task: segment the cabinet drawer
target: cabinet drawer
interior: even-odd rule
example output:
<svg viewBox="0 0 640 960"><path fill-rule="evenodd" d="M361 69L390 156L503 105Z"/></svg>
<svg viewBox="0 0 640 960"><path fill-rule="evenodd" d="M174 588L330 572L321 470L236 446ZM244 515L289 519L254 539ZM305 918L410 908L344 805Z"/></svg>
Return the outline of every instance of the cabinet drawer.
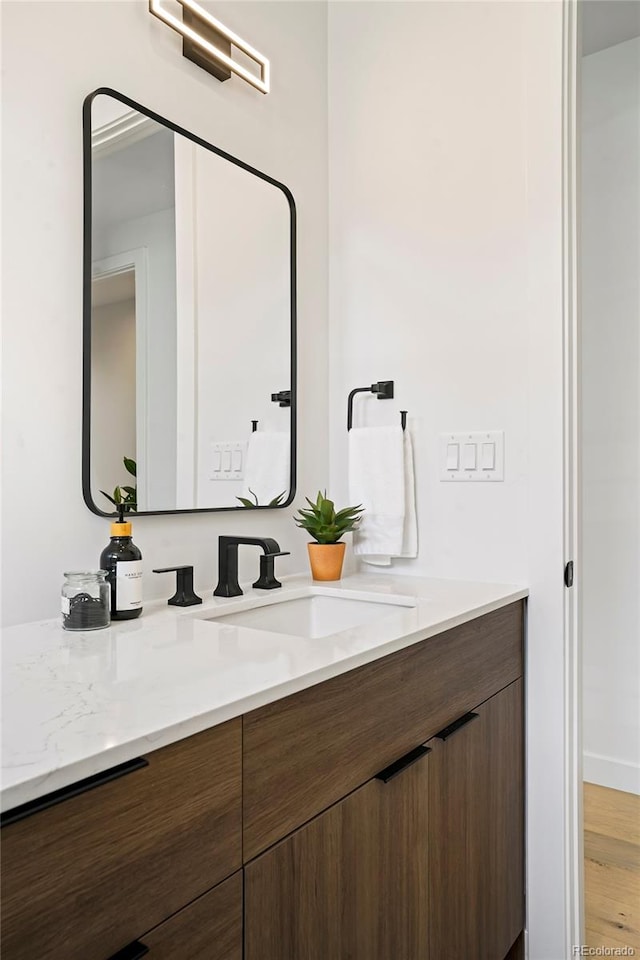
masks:
<svg viewBox="0 0 640 960"><path fill-rule="evenodd" d="M141 938L141 943L148 948L148 960L229 960L242 960L242 928L243 918L242 897L243 893L242 874L241 870Z"/></svg>
<svg viewBox="0 0 640 960"><path fill-rule="evenodd" d="M241 719L237 719L147 755L148 765L2 828L2 960L104 960L241 867Z"/></svg>
<svg viewBox="0 0 640 960"><path fill-rule="evenodd" d="M243 818L245 863L370 778L399 756L430 738L439 730L522 675L523 604L518 602L414 645L385 658L247 714L243 719Z"/></svg>

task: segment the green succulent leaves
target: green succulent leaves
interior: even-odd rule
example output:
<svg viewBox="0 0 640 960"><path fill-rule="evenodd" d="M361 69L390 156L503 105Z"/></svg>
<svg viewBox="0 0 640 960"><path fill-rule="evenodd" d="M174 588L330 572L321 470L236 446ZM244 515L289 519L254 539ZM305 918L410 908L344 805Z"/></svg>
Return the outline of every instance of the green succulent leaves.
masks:
<svg viewBox="0 0 640 960"><path fill-rule="evenodd" d="M136 461L132 459L125 456L123 459L123 463L128 473L134 477L138 476L137 475L137 466Z"/></svg>
<svg viewBox="0 0 640 960"><path fill-rule="evenodd" d="M294 519L298 527L305 529L315 541L321 544L335 544L347 533L356 529L364 511L361 505L346 507L336 512L334 502L326 497L326 493L318 492L315 503L306 497L309 509L301 508Z"/></svg>
<svg viewBox="0 0 640 960"><path fill-rule="evenodd" d="M136 487L128 485L119 485L114 488L113 495L108 494L104 491L100 491L109 501L117 507L122 504L124 507L124 512L135 512L137 509L137 491ZM131 476L136 477L137 473L137 466L136 461L125 456L123 459L123 463L126 470Z"/></svg>
<svg viewBox="0 0 640 960"><path fill-rule="evenodd" d="M259 503L258 498L254 491L250 487L248 491L254 499L252 500L240 496L236 497L241 503L243 507L249 509L261 506ZM262 505L271 508L273 508L280 506L286 495L286 490L274 497L268 504Z"/></svg>

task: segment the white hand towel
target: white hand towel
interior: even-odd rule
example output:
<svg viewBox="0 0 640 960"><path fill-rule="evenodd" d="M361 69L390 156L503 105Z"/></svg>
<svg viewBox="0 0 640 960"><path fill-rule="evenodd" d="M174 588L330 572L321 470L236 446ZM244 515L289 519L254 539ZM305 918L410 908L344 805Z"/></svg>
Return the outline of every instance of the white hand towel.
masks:
<svg viewBox="0 0 640 960"><path fill-rule="evenodd" d="M282 493L288 494L290 487L290 434L283 432L256 431L250 435L247 451L242 496L248 499L254 500L253 493L257 497L259 506L266 506L272 500Z"/></svg>
<svg viewBox="0 0 640 960"><path fill-rule="evenodd" d="M349 499L355 505L361 503L365 511L353 539L355 554L370 562L388 564L390 555L397 555L402 548L405 507L403 449L402 431L400 427L383 427L379 428L352 428L349 432Z"/></svg>
<svg viewBox="0 0 640 960"><path fill-rule="evenodd" d="M418 536L413 453L412 440L410 432L407 427L403 433L404 476L405 502L405 514L404 518L402 552L398 555L402 558L416 558L418 554Z"/></svg>
<svg viewBox="0 0 640 960"><path fill-rule="evenodd" d="M350 502L354 504L362 503L365 508L363 518L354 536L354 553L368 563L376 565L390 565L392 557L416 558L418 549L413 456L411 434L399 427L353 428L349 433L349 486Z"/></svg>

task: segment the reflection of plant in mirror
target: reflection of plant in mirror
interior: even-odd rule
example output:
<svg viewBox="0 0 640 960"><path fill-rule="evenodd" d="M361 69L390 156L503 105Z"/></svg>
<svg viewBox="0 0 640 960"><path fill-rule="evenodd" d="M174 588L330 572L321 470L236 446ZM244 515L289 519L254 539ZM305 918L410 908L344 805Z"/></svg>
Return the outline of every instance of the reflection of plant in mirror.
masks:
<svg viewBox="0 0 640 960"><path fill-rule="evenodd" d="M249 488L249 492L255 500L251 501L249 498L240 497L236 497L241 503L243 508L255 508L261 506L259 503L258 498L254 491ZM280 506L285 497L286 491L283 491L270 501L267 505L262 505L271 508Z"/></svg>
<svg viewBox="0 0 640 960"><path fill-rule="evenodd" d="M306 530L314 540L321 544L335 544L341 539L343 535L356 529L364 511L361 505L346 507L336 512L334 502L326 497L326 493L319 491L315 503L305 497L311 509L302 509L298 511L299 516L294 518L296 525Z"/></svg>
<svg viewBox="0 0 640 960"><path fill-rule="evenodd" d="M128 485L119 485L114 488L113 497L104 491L100 491L109 501L117 507L122 505L125 512L133 512L137 511L137 487ZM135 478L137 475L137 466L136 461L125 456L123 459L123 463L127 472Z"/></svg>

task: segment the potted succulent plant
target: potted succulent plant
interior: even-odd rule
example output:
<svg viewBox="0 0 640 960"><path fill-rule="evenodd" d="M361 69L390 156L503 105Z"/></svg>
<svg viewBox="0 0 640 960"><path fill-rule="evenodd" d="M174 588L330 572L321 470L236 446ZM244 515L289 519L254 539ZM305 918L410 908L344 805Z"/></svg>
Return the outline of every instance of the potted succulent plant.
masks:
<svg viewBox="0 0 640 960"><path fill-rule="evenodd" d="M348 507L336 511L334 502L319 491L315 502L306 497L309 509L299 508L298 516L294 518L297 525L306 530L316 542L307 544L313 580L322 581L340 580L346 545L340 539L347 533L356 529L363 512L361 505Z"/></svg>

